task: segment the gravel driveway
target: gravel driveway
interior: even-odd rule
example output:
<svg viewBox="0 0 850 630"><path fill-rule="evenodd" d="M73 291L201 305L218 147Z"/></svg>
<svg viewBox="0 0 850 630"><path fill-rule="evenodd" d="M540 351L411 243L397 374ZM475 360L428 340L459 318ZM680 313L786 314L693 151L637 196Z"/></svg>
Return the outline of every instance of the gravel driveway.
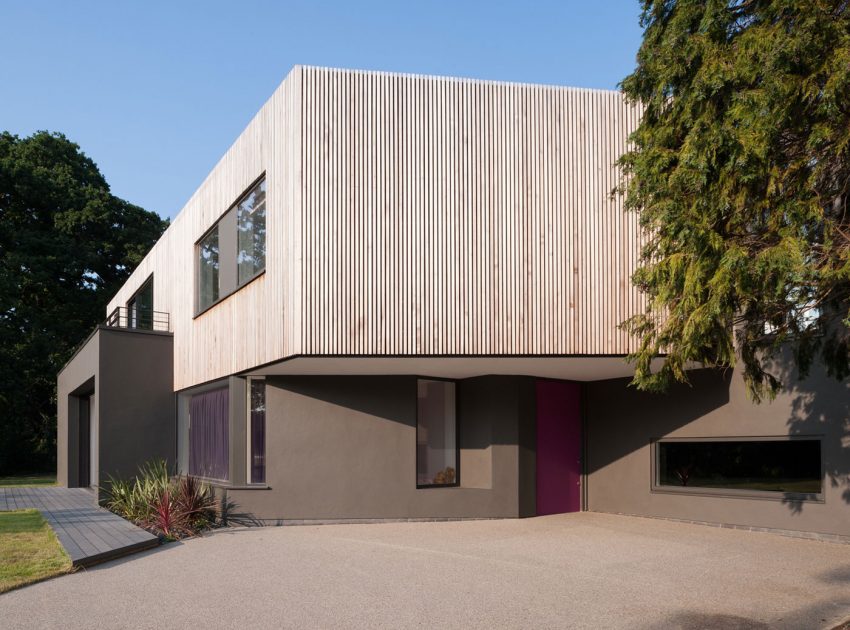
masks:
<svg viewBox="0 0 850 630"><path fill-rule="evenodd" d="M583 513L518 520L309 526L227 530L96 567L0 596L0 628L455 628L829 628L850 617L850 545L793 539L774 535L603 514Z"/></svg>

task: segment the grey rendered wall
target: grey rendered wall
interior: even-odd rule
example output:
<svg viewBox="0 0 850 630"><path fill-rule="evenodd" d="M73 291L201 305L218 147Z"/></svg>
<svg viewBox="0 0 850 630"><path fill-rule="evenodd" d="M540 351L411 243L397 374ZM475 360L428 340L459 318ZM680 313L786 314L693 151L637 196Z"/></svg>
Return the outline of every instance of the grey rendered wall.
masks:
<svg viewBox="0 0 850 630"><path fill-rule="evenodd" d="M584 388L588 438L587 501L590 510L843 535L850 535L850 381L838 382L817 371L802 383L793 372L784 376L791 388L771 403L753 404L748 400L740 372L723 374L707 370L693 373L692 387L676 386L666 395L641 393L627 386L628 378L590 383ZM825 469L823 502L707 496L689 496L652 491L650 439L663 437L784 436L789 435L823 435L822 452Z"/></svg>
<svg viewBox="0 0 850 630"><path fill-rule="evenodd" d="M100 485L110 475L127 478L134 475L139 465L148 459L163 458L173 465L176 455L176 405L173 390L173 339L171 335L152 332L101 328L100 333L100 376L98 381L100 442Z"/></svg>
<svg viewBox="0 0 850 630"><path fill-rule="evenodd" d="M237 510L265 520L505 517L516 517L529 507L521 485L529 480L520 476L520 427L533 421L533 409L523 391L530 390L529 379L514 377L485 377L459 381L461 450L460 475L461 487L417 489L415 476L416 402L416 378L411 376L384 376L376 377L276 377L267 379L267 490L229 490L229 496L237 505Z"/></svg>
<svg viewBox="0 0 850 630"><path fill-rule="evenodd" d="M96 330L60 372L57 377L57 484L61 486L75 486L77 482L77 456L78 447L77 422L77 410L71 398L72 393L78 391L81 387L96 386L99 361L99 349L100 341L99 330Z"/></svg>

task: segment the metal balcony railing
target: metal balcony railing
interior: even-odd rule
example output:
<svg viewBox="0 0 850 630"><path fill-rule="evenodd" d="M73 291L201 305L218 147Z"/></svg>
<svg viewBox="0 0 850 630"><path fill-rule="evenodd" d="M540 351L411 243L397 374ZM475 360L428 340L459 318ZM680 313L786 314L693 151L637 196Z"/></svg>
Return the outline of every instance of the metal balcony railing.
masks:
<svg viewBox="0 0 850 630"><path fill-rule="evenodd" d="M170 332L170 317L169 313L131 307L117 307L110 313L105 322L105 326L119 328L143 330L166 332Z"/></svg>

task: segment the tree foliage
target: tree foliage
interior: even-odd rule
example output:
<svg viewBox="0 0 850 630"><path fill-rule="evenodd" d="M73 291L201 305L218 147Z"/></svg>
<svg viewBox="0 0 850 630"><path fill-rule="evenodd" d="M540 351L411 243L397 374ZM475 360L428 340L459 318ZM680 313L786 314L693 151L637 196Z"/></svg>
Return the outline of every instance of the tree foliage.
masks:
<svg viewBox="0 0 850 630"><path fill-rule="evenodd" d="M0 132L0 473L50 466L55 455L56 375L77 346L104 316L107 303L168 224L157 215L115 197L94 162L82 153L78 146L61 135L41 132L26 138Z"/></svg>
<svg viewBox="0 0 850 630"><path fill-rule="evenodd" d="M635 71L621 83L626 96L645 109L630 150L621 158L627 207L638 212L648 241L634 282L651 297L649 310L623 324L640 339L634 383L647 390L663 389L672 379L687 381L686 368L694 362L710 366L731 366L742 360L748 389L755 400L773 396L783 383L770 364L783 347L792 347L802 375L818 357L838 379L850 374L850 345L848 341L850 282L850 13L847 2L792 0L644 0L641 20L645 31ZM662 368L654 373L649 366L653 358L666 353Z"/></svg>

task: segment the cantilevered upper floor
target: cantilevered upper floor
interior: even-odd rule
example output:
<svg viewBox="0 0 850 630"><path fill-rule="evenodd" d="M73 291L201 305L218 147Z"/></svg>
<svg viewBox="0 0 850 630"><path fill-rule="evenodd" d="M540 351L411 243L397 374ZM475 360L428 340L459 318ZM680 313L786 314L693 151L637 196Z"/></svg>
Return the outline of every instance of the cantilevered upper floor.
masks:
<svg viewBox="0 0 850 630"><path fill-rule="evenodd" d="M175 390L293 357L517 357L608 356L628 354L634 343L617 325L644 306L643 298L630 282L642 244L637 220L612 193L619 176L615 164L640 116L619 92L304 67L295 67L205 180L108 307L108 312L128 305L151 278L154 310L170 313L174 336Z"/></svg>

